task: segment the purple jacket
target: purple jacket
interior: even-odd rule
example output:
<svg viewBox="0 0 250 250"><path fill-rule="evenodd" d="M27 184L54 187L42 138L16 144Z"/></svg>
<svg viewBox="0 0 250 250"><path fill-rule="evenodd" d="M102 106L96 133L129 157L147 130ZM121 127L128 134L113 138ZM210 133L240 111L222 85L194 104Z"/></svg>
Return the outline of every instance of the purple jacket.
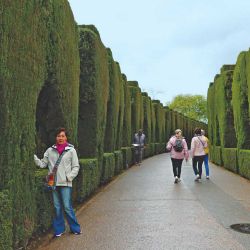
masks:
<svg viewBox="0 0 250 250"><path fill-rule="evenodd" d="M184 138L182 138L183 150L182 152L176 152L173 147L175 144L176 138L177 140L176 136L172 136L168 142L166 148L170 151L171 157L171 158L178 159L184 159L185 157L186 161L189 157L188 149L187 144Z"/></svg>

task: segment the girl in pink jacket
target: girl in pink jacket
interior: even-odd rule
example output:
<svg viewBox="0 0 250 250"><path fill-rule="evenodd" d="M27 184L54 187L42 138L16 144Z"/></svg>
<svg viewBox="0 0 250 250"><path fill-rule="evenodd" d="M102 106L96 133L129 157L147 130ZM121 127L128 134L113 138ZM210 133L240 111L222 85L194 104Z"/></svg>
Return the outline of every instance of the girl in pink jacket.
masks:
<svg viewBox="0 0 250 250"><path fill-rule="evenodd" d="M205 149L207 146L207 142L204 136L202 135L201 134L201 128L196 128L194 132L195 134L196 135L192 138L191 145L191 153L193 165L193 169L196 176L195 181L200 181L202 173L202 165L204 161L205 155L204 147ZM198 170L197 167L197 163L198 165Z"/></svg>
<svg viewBox="0 0 250 250"><path fill-rule="evenodd" d="M182 163L184 158L185 158L187 162L189 156L187 144L185 140L182 136L182 132L180 129L176 129L178 130L175 130L175 135L170 138L167 144L167 150L170 151L171 159L173 168L173 172L175 180L174 183L178 183L180 180Z"/></svg>

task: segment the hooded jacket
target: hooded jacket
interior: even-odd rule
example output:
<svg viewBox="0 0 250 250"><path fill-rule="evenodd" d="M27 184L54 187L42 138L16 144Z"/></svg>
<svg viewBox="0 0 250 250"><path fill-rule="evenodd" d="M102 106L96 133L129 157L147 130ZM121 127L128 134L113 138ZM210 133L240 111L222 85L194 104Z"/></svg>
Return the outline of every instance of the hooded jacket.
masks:
<svg viewBox="0 0 250 250"><path fill-rule="evenodd" d="M185 158L187 160L189 156L188 149L186 141L182 136L181 140L182 138L183 151L181 152L176 152L173 146L174 146L177 138L176 136L172 136L168 142L166 147L170 152L171 158L178 159L183 159Z"/></svg>
<svg viewBox="0 0 250 250"><path fill-rule="evenodd" d="M79 171L79 163L76 151L73 145L69 144L70 145L66 146L64 151L66 151L62 157L61 161L58 167L56 177L56 186L67 186L72 187L72 182L73 180L77 175ZM51 146L53 147L48 148L44 154L44 155L43 159L35 159L35 164L41 168L45 168L48 167L49 169L49 173L52 173L52 171L56 162L59 157L59 154L57 150L56 145Z"/></svg>

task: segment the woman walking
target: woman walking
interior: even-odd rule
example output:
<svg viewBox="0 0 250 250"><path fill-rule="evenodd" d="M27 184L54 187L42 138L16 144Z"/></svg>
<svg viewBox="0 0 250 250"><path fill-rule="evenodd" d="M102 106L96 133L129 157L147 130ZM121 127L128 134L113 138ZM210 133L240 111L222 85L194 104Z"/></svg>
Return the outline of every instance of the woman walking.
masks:
<svg viewBox="0 0 250 250"><path fill-rule="evenodd" d="M191 153L193 164L193 169L196 176L195 181L199 181L201 180L202 172L202 166L204 161L205 155L204 147L205 148L207 147L207 143L205 138L201 133L201 128L196 128L194 132L195 134L191 142ZM198 164L198 168L197 170L197 166Z"/></svg>
<svg viewBox="0 0 250 250"><path fill-rule="evenodd" d="M185 158L187 162L189 156L187 144L185 140L182 136L182 132L180 129L176 129L175 131L175 135L170 138L167 144L167 150L170 151L172 164L174 177L174 183L177 183L182 180L180 178L181 176L181 170L183 159Z"/></svg>

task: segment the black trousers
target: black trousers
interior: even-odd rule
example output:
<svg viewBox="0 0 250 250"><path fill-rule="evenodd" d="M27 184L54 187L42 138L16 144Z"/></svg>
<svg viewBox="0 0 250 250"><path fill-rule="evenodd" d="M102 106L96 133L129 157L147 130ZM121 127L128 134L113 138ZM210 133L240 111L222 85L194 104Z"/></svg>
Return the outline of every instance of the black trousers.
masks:
<svg viewBox="0 0 250 250"><path fill-rule="evenodd" d="M193 168L195 175L199 174L200 178L202 174L202 165L204 161L205 155L202 156L194 156L192 160L193 164ZM197 163L198 165L198 170L197 167Z"/></svg>
<svg viewBox="0 0 250 250"><path fill-rule="evenodd" d="M183 159L179 159L171 158L173 169L174 178L176 175L179 179L181 175L181 170Z"/></svg>

